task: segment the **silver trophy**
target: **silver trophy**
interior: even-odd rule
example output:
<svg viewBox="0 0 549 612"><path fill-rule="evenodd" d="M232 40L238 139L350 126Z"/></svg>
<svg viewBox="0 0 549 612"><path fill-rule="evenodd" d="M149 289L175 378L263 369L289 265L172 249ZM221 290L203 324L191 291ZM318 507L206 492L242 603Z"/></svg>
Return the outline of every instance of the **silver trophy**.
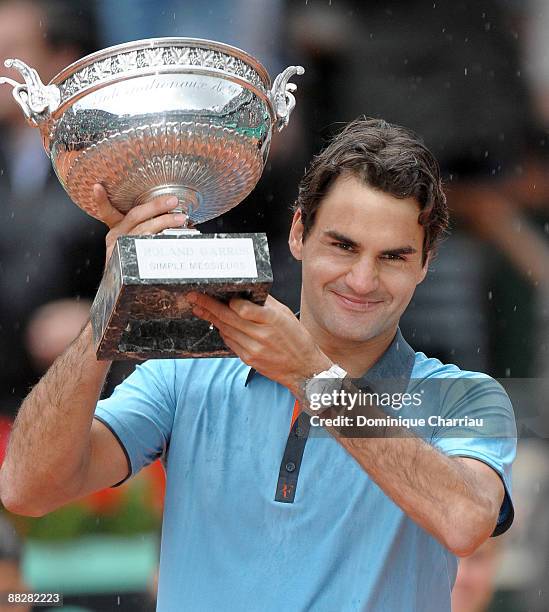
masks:
<svg viewBox="0 0 549 612"><path fill-rule="evenodd" d="M240 203L257 184L268 155L273 129L283 130L295 105L294 86L288 79L305 71L299 66L290 66L276 77L272 88L267 70L250 54L223 43L188 38L157 38L116 45L84 57L61 71L45 86L36 71L18 59L7 59L4 64L21 72L24 83L0 77L0 83L12 84L14 97L31 125L38 128L59 180L75 204L92 216L98 215L92 196L93 184L102 183L114 207L122 213L158 195L177 195L180 210L187 214L190 228L222 214ZM193 315L185 296L190 290L206 292L226 301L236 294L263 304L273 283L265 234L202 234L195 229L179 229L156 236L126 236L119 238L90 311L98 359L142 359L154 357L223 356L232 354L215 330Z"/></svg>

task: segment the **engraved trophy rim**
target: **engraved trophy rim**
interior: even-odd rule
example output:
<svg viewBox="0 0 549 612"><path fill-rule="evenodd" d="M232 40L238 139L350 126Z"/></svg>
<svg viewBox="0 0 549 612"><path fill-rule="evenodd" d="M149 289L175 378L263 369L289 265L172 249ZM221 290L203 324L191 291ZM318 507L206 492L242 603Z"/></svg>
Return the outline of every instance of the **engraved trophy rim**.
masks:
<svg viewBox="0 0 549 612"><path fill-rule="evenodd" d="M233 45L226 43L207 39L188 37L155 37L121 43L107 47L87 55L66 66L50 80L49 85L59 85L75 73L99 61L120 53L136 50L166 46L183 46L187 45L225 52L242 60L257 72L266 89L271 88L271 79L268 72L261 62L249 53Z"/></svg>

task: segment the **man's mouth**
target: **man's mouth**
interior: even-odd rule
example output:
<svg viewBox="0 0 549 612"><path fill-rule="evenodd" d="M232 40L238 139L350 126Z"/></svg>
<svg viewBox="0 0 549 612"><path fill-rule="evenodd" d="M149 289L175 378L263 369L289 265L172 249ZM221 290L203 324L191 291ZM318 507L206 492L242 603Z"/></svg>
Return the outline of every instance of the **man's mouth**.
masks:
<svg viewBox="0 0 549 612"><path fill-rule="evenodd" d="M355 312L368 312L377 308L383 304L385 300L376 300L369 298L361 298L354 296L339 293L335 291L331 292L336 296L337 300L342 306L348 310L351 310Z"/></svg>

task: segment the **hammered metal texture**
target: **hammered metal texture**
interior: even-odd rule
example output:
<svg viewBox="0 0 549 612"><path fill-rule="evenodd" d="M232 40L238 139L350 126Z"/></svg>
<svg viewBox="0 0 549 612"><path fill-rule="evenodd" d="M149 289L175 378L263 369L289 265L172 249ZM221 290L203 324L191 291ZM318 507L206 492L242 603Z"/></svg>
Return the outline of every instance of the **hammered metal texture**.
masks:
<svg viewBox="0 0 549 612"><path fill-rule="evenodd" d="M66 187L71 198L84 210L94 217L97 213L92 196L92 187L95 182L103 182L114 206L123 213L131 209L137 197L145 191L159 185L172 184L184 185L193 188L202 195L204 204L190 213L190 221L197 224L217 216L235 206L245 198L259 180L263 165L262 156L257 146L247 137L227 128L189 122L169 123L153 125L143 125L113 134L91 145L74 158L67 172Z"/></svg>

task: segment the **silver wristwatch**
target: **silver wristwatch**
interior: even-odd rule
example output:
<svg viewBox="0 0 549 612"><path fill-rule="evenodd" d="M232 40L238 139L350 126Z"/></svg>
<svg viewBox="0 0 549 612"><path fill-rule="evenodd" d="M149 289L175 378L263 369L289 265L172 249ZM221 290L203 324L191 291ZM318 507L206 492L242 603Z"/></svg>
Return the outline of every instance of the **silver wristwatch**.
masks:
<svg viewBox="0 0 549 612"><path fill-rule="evenodd" d="M331 394L335 391L340 391L343 383L343 379L347 376L347 372L337 364L333 364L330 368L317 374L306 382L305 387L305 398L310 403L312 402L316 394Z"/></svg>

